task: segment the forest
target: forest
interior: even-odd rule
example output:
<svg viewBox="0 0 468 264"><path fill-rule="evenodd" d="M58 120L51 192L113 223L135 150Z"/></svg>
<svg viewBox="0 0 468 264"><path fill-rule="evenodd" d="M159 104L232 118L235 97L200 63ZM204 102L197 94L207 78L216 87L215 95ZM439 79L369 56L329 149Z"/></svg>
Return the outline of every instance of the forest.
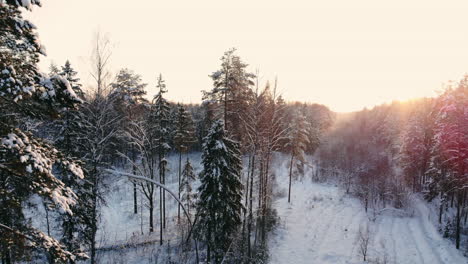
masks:
<svg viewBox="0 0 468 264"><path fill-rule="evenodd" d="M435 97L393 102L350 113L335 113L323 104L288 101L277 79L261 82L259 70L253 72L234 47L220 55L219 66L208 74L213 87L200 87L200 103L188 104L168 100L166 95L171 88L162 74L157 74L156 94L149 94L147 84L137 72L124 67L113 75L108 64L112 56L110 40L102 34L96 34L91 58L93 86L84 87L71 61L50 65L48 74L41 72L37 63L45 53L33 24L23 17L23 12L41 4L39 0L0 0L0 259L3 264L20 263L281 263L273 257L278 234L287 224L287 214L281 211L297 204L301 193L316 195L323 190L300 186L331 186L344 191L340 199L358 199L357 210L362 209L367 228L357 230L358 256L342 258L367 263L403 263L395 257L377 259L377 253L371 250L377 231L368 230L371 223L381 221L389 211L407 218L415 217L415 205L424 204L444 248L453 247L457 255L434 263L447 263L468 254L468 76L450 84ZM319 207L325 196L314 198L308 210ZM316 263L342 263L333 259Z"/></svg>

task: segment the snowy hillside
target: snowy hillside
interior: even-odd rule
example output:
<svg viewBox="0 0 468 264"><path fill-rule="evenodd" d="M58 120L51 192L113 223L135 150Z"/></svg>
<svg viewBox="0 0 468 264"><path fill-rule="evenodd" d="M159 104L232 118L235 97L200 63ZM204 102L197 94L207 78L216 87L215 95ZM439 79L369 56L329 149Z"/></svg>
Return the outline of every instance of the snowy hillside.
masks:
<svg viewBox="0 0 468 264"><path fill-rule="evenodd" d="M281 219L279 226L270 239L270 259L272 264L294 263L328 263L332 264L345 263L364 263L360 248L359 230L365 230L366 225L369 225L368 263L406 263L411 264L424 263L445 264L468 263L467 259L447 240L442 238L430 220L429 210L425 202L415 198L412 207L404 211L393 209L384 210L374 218L371 213L367 214L359 200L348 195L341 189L333 185L314 183L307 176L301 181L293 182L291 204L287 203L287 174L278 174L279 186L285 186L276 192L284 194L272 205L277 209Z"/></svg>

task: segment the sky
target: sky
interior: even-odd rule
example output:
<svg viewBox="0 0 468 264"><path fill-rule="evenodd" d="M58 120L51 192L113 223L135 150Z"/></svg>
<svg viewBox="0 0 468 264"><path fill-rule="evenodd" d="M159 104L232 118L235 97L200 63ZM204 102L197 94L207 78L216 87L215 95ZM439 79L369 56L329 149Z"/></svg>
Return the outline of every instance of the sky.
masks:
<svg viewBox="0 0 468 264"><path fill-rule="evenodd" d="M61 65L68 59L76 67L85 86L91 84L89 63L94 33L98 31L108 34L112 44L111 71L115 73L122 68L130 68L143 77L150 97L155 94L156 77L161 73L166 81L169 99L186 103L198 103L201 99L201 90L212 89L210 74L218 69L223 52L234 47L253 73L259 69L261 85L277 76L279 89L286 101L300 101L323 104L338 112L354 111L391 101L436 95L450 80L459 81L468 70L468 1L400 0L387 1L375 0L280 1L266 0L209 1L111 0L43 0L41 7L26 15L37 27L41 42L46 48L48 56L43 58L40 65L46 71L51 62Z"/></svg>

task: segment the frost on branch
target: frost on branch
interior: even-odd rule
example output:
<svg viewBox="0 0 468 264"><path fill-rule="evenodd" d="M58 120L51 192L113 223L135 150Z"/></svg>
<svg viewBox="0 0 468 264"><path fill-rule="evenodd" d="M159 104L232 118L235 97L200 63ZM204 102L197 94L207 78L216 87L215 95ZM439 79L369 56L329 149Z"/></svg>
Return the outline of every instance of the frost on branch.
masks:
<svg viewBox="0 0 468 264"><path fill-rule="evenodd" d="M76 196L73 192L54 176L53 171L55 166L75 177L82 179L84 177L83 172L80 166L76 161L63 157L60 152L41 141L30 137L25 133L18 129L14 129L5 136L1 138L0 147L0 170L13 175L11 183L13 189L31 191L53 201L60 211L72 214L70 207L75 204Z"/></svg>

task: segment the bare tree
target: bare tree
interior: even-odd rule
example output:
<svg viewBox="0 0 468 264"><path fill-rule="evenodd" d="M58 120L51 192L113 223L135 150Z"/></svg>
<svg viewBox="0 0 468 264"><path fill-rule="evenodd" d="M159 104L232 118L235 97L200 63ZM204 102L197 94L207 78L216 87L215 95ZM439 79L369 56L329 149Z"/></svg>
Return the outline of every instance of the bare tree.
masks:
<svg viewBox="0 0 468 264"><path fill-rule="evenodd" d="M367 225L366 223L365 227L360 226L358 234L359 252L362 257L363 257L363 261L367 261L366 260L368 256L368 251L371 240L371 235L369 227L368 223Z"/></svg>
<svg viewBox="0 0 468 264"><path fill-rule="evenodd" d="M111 76L109 69L108 70L111 54L111 43L108 36L99 31L98 30L95 34L93 42L93 49L91 57L91 75L96 82L96 91L97 95L102 96L106 91L108 87L107 82Z"/></svg>
<svg viewBox="0 0 468 264"><path fill-rule="evenodd" d="M129 142L135 149L138 154L138 157L135 162L130 156L122 153L119 154L131 163L136 172L136 175L142 176L155 181L158 170L158 164L157 159L154 154L156 147L156 143L153 139L145 120L141 120L139 121L131 122L124 133ZM146 182L140 182L141 190L147 200L149 209L149 232L154 232L154 220L153 213L155 206L154 202L155 186L152 182ZM160 243L162 243L162 228L160 231Z"/></svg>
<svg viewBox="0 0 468 264"><path fill-rule="evenodd" d="M81 154L81 159L85 161L89 180L92 184L91 197L91 201L88 207L89 213L91 220L88 226L90 235L87 239L91 247L91 263L96 263L96 237L100 215L99 210L100 205L103 201L102 189L102 185L104 174L103 169L108 166L108 163L113 152L112 143L117 133L117 125L119 118L112 109L113 103L107 98L100 97L96 94L91 97L88 102L83 105L79 117L81 124L81 128L78 132L77 144Z"/></svg>

